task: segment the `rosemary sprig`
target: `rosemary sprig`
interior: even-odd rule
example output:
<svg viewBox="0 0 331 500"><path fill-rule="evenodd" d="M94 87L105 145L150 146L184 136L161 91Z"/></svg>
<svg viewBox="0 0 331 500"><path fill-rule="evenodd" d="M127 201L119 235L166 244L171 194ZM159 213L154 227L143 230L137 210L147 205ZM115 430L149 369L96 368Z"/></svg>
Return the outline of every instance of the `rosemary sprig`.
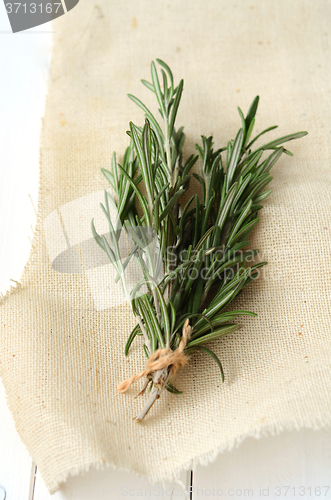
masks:
<svg viewBox="0 0 331 500"><path fill-rule="evenodd" d="M176 394L181 393L169 381L170 375L187 362L187 355L199 349L216 361L224 381L223 369L219 359L205 344L238 330L241 326L233 320L240 315L256 316L254 312L236 310L229 312L221 312L258 274L258 268L267 263L247 264L259 251L248 250L250 233L259 221L258 213L262 208L261 202L272 192L266 189L271 180L270 170L283 153L293 155L282 146L285 142L305 136L307 132L291 134L269 142L253 150L256 140L276 127L270 127L251 140L259 98L255 98L246 116L238 109L242 124L234 140L230 140L226 147L214 150L212 137L201 136L201 144L196 146L198 155L191 155L184 163L182 153L185 137L182 126L176 130L175 121L183 90L183 79L176 87L170 67L158 58L162 81L161 85L155 62L151 64L151 82L141 81L156 97L161 117L161 123L137 97L129 95L130 99L142 109L146 118L144 126L140 127L130 123L130 143L120 165L114 153L111 171L101 169L114 191L114 197L105 190L105 202L101 207L109 223L109 235L98 235L92 220L92 230L95 240L106 253L117 271L126 297L130 299L137 324L129 336L125 348L125 356L137 335L143 335L143 349L148 359L146 370L128 380L119 388L124 392L132 382L145 375L144 393L149 383L152 389L149 399L136 420L141 421L164 389ZM124 271L132 258L140 265L143 277L132 290L128 290ZM118 242L123 230L134 240L135 248L123 263ZM180 199L189 187L191 174L201 183L202 195L193 195L185 205ZM200 156L201 164L200 175L190 172ZM111 220L110 203L115 206L118 214L116 221ZM143 295L140 291L144 285L149 291ZM160 251L155 251L155 240Z"/></svg>

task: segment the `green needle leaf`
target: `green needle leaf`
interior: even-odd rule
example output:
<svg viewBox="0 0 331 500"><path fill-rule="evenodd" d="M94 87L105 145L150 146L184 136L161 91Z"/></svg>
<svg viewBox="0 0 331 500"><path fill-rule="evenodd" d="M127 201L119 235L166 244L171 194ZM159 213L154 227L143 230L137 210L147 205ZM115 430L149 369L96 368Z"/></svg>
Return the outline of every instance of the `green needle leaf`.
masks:
<svg viewBox="0 0 331 500"><path fill-rule="evenodd" d="M149 223L147 224L151 226L151 222L149 216L146 200L145 199L134 182L129 176L123 169L119 164L120 171L121 170L133 189L140 203L142 209L145 216L145 220Z"/></svg>
<svg viewBox="0 0 331 500"><path fill-rule="evenodd" d="M152 124L155 132L157 133L157 137L162 140L163 140L163 133L161 128L157 121L153 115L149 110L139 99L134 96L128 93L128 97L137 105L142 109ZM161 144L162 146L162 141Z"/></svg>
<svg viewBox="0 0 331 500"><path fill-rule="evenodd" d="M207 334L195 339L188 342L187 347L188 348L199 346L217 339L221 337L225 336L236 331L240 328L240 325L234 324L228 324L230 325L225 325L217 330L209 334Z"/></svg>
<svg viewBox="0 0 331 500"><path fill-rule="evenodd" d="M184 82L185 81L181 80L179 86L178 86L174 102L171 112L169 126L169 131L171 137L174 129L174 125L176 118L177 113L181 98L183 89Z"/></svg>
<svg viewBox="0 0 331 500"><path fill-rule="evenodd" d="M135 338L139 333L139 332L141 333L139 325L137 324L132 331L131 334L130 334L125 346L125 350L124 353L126 357Z"/></svg>
<svg viewBox="0 0 331 500"><path fill-rule="evenodd" d="M160 84L155 65L155 64L152 60L151 66L151 70L152 80L155 92L160 108L161 112L164 117L166 116L166 112L164 103L163 99L163 95L161 91Z"/></svg>
<svg viewBox="0 0 331 500"><path fill-rule="evenodd" d="M165 387L169 393L175 394L177 395L182 394L182 391L180 391L172 384L168 381Z"/></svg>
<svg viewBox="0 0 331 500"><path fill-rule="evenodd" d="M246 119L246 129L248 130L252 122L255 117L257 110L259 102L259 96L256 96L248 111Z"/></svg>
<svg viewBox="0 0 331 500"><path fill-rule="evenodd" d="M225 377L224 378L224 373L222 365L219 359L215 353L211 350L203 346L199 345L200 346L196 346L194 350L199 350L209 355L217 364L219 368L220 369L222 382L224 383Z"/></svg>
<svg viewBox="0 0 331 500"><path fill-rule="evenodd" d="M244 132L242 128L241 128L238 133L235 140L232 151L227 171L227 191L229 191L235 172L240 156L243 144L244 134Z"/></svg>

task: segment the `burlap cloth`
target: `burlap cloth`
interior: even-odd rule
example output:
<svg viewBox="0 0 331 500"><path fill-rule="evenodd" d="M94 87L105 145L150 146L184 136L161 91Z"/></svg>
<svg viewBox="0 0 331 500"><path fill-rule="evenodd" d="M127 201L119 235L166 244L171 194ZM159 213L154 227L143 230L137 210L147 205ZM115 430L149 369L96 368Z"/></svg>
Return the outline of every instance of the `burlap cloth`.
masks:
<svg viewBox="0 0 331 500"><path fill-rule="evenodd" d="M5 297L1 308L1 374L17 430L39 468L49 491L55 492L68 475L111 464L149 477L153 481L173 478L184 468L206 463L247 437L278 433L286 429L321 428L331 424L330 270L330 155L331 5L328 0L200 1L100 1L96 4L82 0L71 12L54 22L55 38L46 109L42 133L39 220L31 255L19 286ZM68 203L108 188L99 168L109 166L113 150L123 155L129 120L143 124L143 115L125 95L130 91L156 109L153 97L140 83L140 78L150 79L149 63L158 56L172 67L176 79L185 78L185 87L178 122L184 125L187 135L186 154L190 153L201 134L213 134L218 146L234 136L241 123L235 106L240 105L246 112L256 93L261 96L256 133L273 124L281 125L270 137L308 129L310 135L288 145L295 158L283 156L274 170L273 192L266 202L261 221L254 234L253 247L261 249L261 259L270 262L261 277L243 292L233 308L254 310L259 318L243 319L244 329L212 345L224 364L226 382L222 386L217 366L202 354L193 355L186 369L176 376L176 384L184 393L178 396L165 393L141 426L131 420L140 410L144 400L132 398L138 386L125 395L117 395L116 386L123 379L143 369L145 362L138 340L126 360L122 352L126 338L134 323L129 305L97 308L86 273L64 273L53 270L44 234L44 219ZM74 210L67 212L65 227L70 240L70 223L82 241L91 236L89 223Z"/></svg>

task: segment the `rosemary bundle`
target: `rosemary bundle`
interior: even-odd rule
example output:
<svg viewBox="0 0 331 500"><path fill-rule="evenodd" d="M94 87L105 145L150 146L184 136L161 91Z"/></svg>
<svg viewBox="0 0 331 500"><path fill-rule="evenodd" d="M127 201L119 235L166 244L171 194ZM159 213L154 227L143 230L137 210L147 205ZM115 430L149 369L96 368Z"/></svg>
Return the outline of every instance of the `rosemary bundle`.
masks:
<svg viewBox="0 0 331 500"><path fill-rule="evenodd" d="M188 355L199 349L217 363L224 382L222 363L206 344L238 330L241 326L233 320L240 315L256 316L254 312L237 310L222 312L244 287L258 276L258 270L265 262L251 263L258 250L249 250L249 235L259 221L258 213L263 208L261 202L271 193L266 188L272 179L270 171L282 154L293 155L281 144L305 136L308 132L301 132L285 136L252 149L258 138L277 127L269 127L251 140L259 98L255 98L246 116L238 109L242 124L234 140L230 140L225 147L214 149L213 138L201 136L201 145L196 145L197 153L183 160L184 127L175 128L176 117L183 90L183 79L175 86L172 72L166 63L158 59L159 74L155 62L151 63L151 82L141 81L156 97L161 117L160 122L138 98L129 94L130 99L144 111L146 120L143 128L130 123L128 134L131 139L120 165L113 154L111 171L101 169L112 188L112 194L105 190L105 203L100 205L109 223L109 234L99 235L92 220L93 236L117 271L117 280L121 280L124 294L131 303L137 323L128 338L125 348L126 356L136 336L142 336L144 352L147 358L146 369L118 385L119 392L125 392L136 380L145 377L142 395L149 385L151 390L148 400L136 420L141 421L165 388L176 395L181 393L171 382L171 375L187 363ZM125 272L132 258L142 270L142 278L129 291ZM121 257L119 241L123 231L133 240L133 249L125 259ZM186 203L182 203L182 196L188 190L192 174L201 185L201 195L193 194ZM200 175L190 172L200 157L201 164ZM117 220L112 220L110 207L116 208Z"/></svg>

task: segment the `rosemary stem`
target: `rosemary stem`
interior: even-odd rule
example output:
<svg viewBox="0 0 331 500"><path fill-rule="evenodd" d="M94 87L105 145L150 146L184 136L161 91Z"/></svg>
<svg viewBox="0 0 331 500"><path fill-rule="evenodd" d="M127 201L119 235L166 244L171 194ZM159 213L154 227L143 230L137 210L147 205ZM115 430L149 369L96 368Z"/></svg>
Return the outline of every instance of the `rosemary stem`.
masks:
<svg viewBox="0 0 331 500"><path fill-rule="evenodd" d="M124 294L126 299L128 299L130 296L127 286L126 280L125 278L125 274L122 266L122 271L120 276L122 283Z"/></svg>
<svg viewBox="0 0 331 500"><path fill-rule="evenodd" d="M133 419L138 423L140 423L144 418L155 402L160 396L159 389L155 388L151 393L149 398L147 402L139 414Z"/></svg>
<svg viewBox="0 0 331 500"><path fill-rule="evenodd" d="M142 421L149 411L155 402L159 398L167 383L169 379L172 370L167 367L156 372L153 377L153 381L155 388L151 393L149 398L147 402L139 414L134 418L138 423Z"/></svg>

